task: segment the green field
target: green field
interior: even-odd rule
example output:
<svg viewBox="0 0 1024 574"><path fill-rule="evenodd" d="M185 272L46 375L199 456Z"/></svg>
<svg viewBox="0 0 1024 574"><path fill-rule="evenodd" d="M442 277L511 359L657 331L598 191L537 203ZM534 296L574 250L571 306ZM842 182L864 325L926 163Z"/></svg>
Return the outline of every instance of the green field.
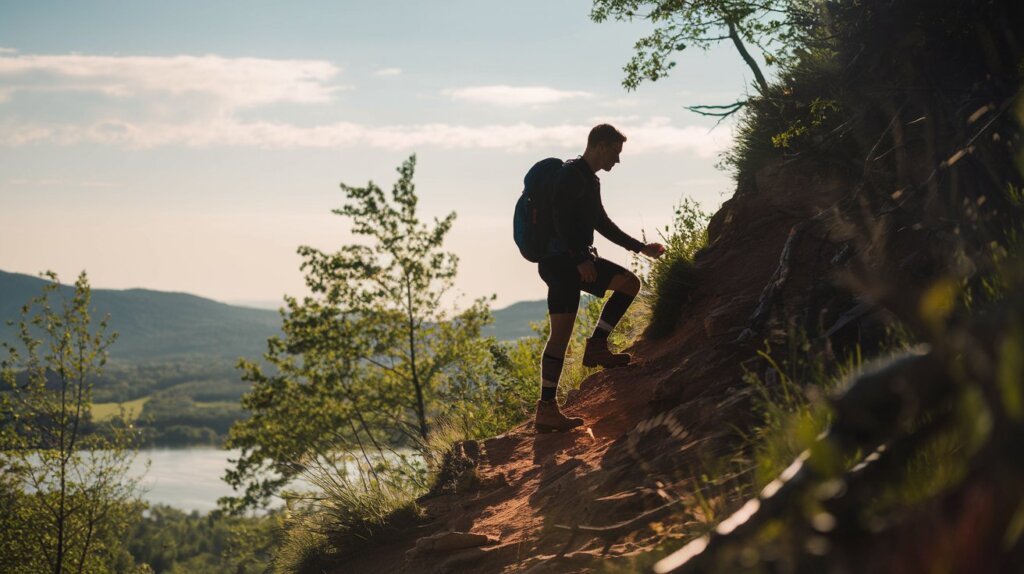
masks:
<svg viewBox="0 0 1024 574"><path fill-rule="evenodd" d="M129 420L137 420L141 414L144 406L151 397L148 396L134 400L121 403L116 402L102 403L93 403L91 411L94 422L105 422L111 420L120 413L120 409L123 407Z"/></svg>

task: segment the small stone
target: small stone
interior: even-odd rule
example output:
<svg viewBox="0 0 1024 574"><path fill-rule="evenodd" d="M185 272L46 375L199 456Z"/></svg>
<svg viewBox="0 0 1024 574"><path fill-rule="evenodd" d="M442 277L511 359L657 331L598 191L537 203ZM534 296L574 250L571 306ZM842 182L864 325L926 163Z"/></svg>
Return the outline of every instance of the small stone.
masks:
<svg viewBox="0 0 1024 574"><path fill-rule="evenodd" d="M497 543L498 539L494 537L475 533L451 531L452 532L445 532L422 538L416 541L415 549L421 552L447 552Z"/></svg>

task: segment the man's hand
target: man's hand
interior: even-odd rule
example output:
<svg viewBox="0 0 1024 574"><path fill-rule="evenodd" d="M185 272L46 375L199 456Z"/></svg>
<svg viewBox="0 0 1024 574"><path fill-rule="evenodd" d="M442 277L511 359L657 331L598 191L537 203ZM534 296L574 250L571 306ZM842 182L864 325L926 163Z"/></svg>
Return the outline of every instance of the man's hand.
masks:
<svg viewBox="0 0 1024 574"><path fill-rule="evenodd" d="M590 283L596 281L597 277L596 267L593 261L587 260L578 265L577 268L583 283Z"/></svg>
<svg viewBox="0 0 1024 574"><path fill-rule="evenodd" d="M641 253L647 256L655 259L659 257L664 254L665 250L664 244L656 243L648 243L641 251Z"/></svg>

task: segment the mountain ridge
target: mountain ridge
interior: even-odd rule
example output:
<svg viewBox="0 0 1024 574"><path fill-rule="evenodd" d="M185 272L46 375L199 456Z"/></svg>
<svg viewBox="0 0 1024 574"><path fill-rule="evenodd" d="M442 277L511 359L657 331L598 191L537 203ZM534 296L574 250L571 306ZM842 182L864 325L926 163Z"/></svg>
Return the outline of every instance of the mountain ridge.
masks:
<svg viewBox="0 0 1024 574"><path fill-rule="evenodd" d="M110 331L119 333L118 341L110 348L110 358L133 361L176 359L192 356L209 356L235 359L240 356L254 357L263 352L266 339L281 332L279 311L226 303L186 292L157 290L137 287L128 289L92 289L93 320L110 314ZM42 278L0 270L0 341L14 342L15 331L5 323L19 320L21 307L33 297L38 296L48 281ZM531 335L530 322L544 320L546 311L542 300L517 302L505 308L493 310L495 322L485 328L484 335L494 336L500 340L509 340ZM67 295L71 293L74 285L62 284L61 291Z"/></svg>

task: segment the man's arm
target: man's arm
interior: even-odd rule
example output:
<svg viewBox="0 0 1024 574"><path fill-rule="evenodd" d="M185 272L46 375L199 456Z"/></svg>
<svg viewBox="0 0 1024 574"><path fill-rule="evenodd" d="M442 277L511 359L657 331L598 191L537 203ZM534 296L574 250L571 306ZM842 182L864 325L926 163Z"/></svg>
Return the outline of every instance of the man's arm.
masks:
<svg viewBox="0 0 1024 574"><path fill-rule="evenodd" d="M645 244L621 230L615 223L611 221L606 212L603 204L600 204L597 224L594 228L603 236L614 243L624 248L637 253L641 252L644 248Z"/></svg>

